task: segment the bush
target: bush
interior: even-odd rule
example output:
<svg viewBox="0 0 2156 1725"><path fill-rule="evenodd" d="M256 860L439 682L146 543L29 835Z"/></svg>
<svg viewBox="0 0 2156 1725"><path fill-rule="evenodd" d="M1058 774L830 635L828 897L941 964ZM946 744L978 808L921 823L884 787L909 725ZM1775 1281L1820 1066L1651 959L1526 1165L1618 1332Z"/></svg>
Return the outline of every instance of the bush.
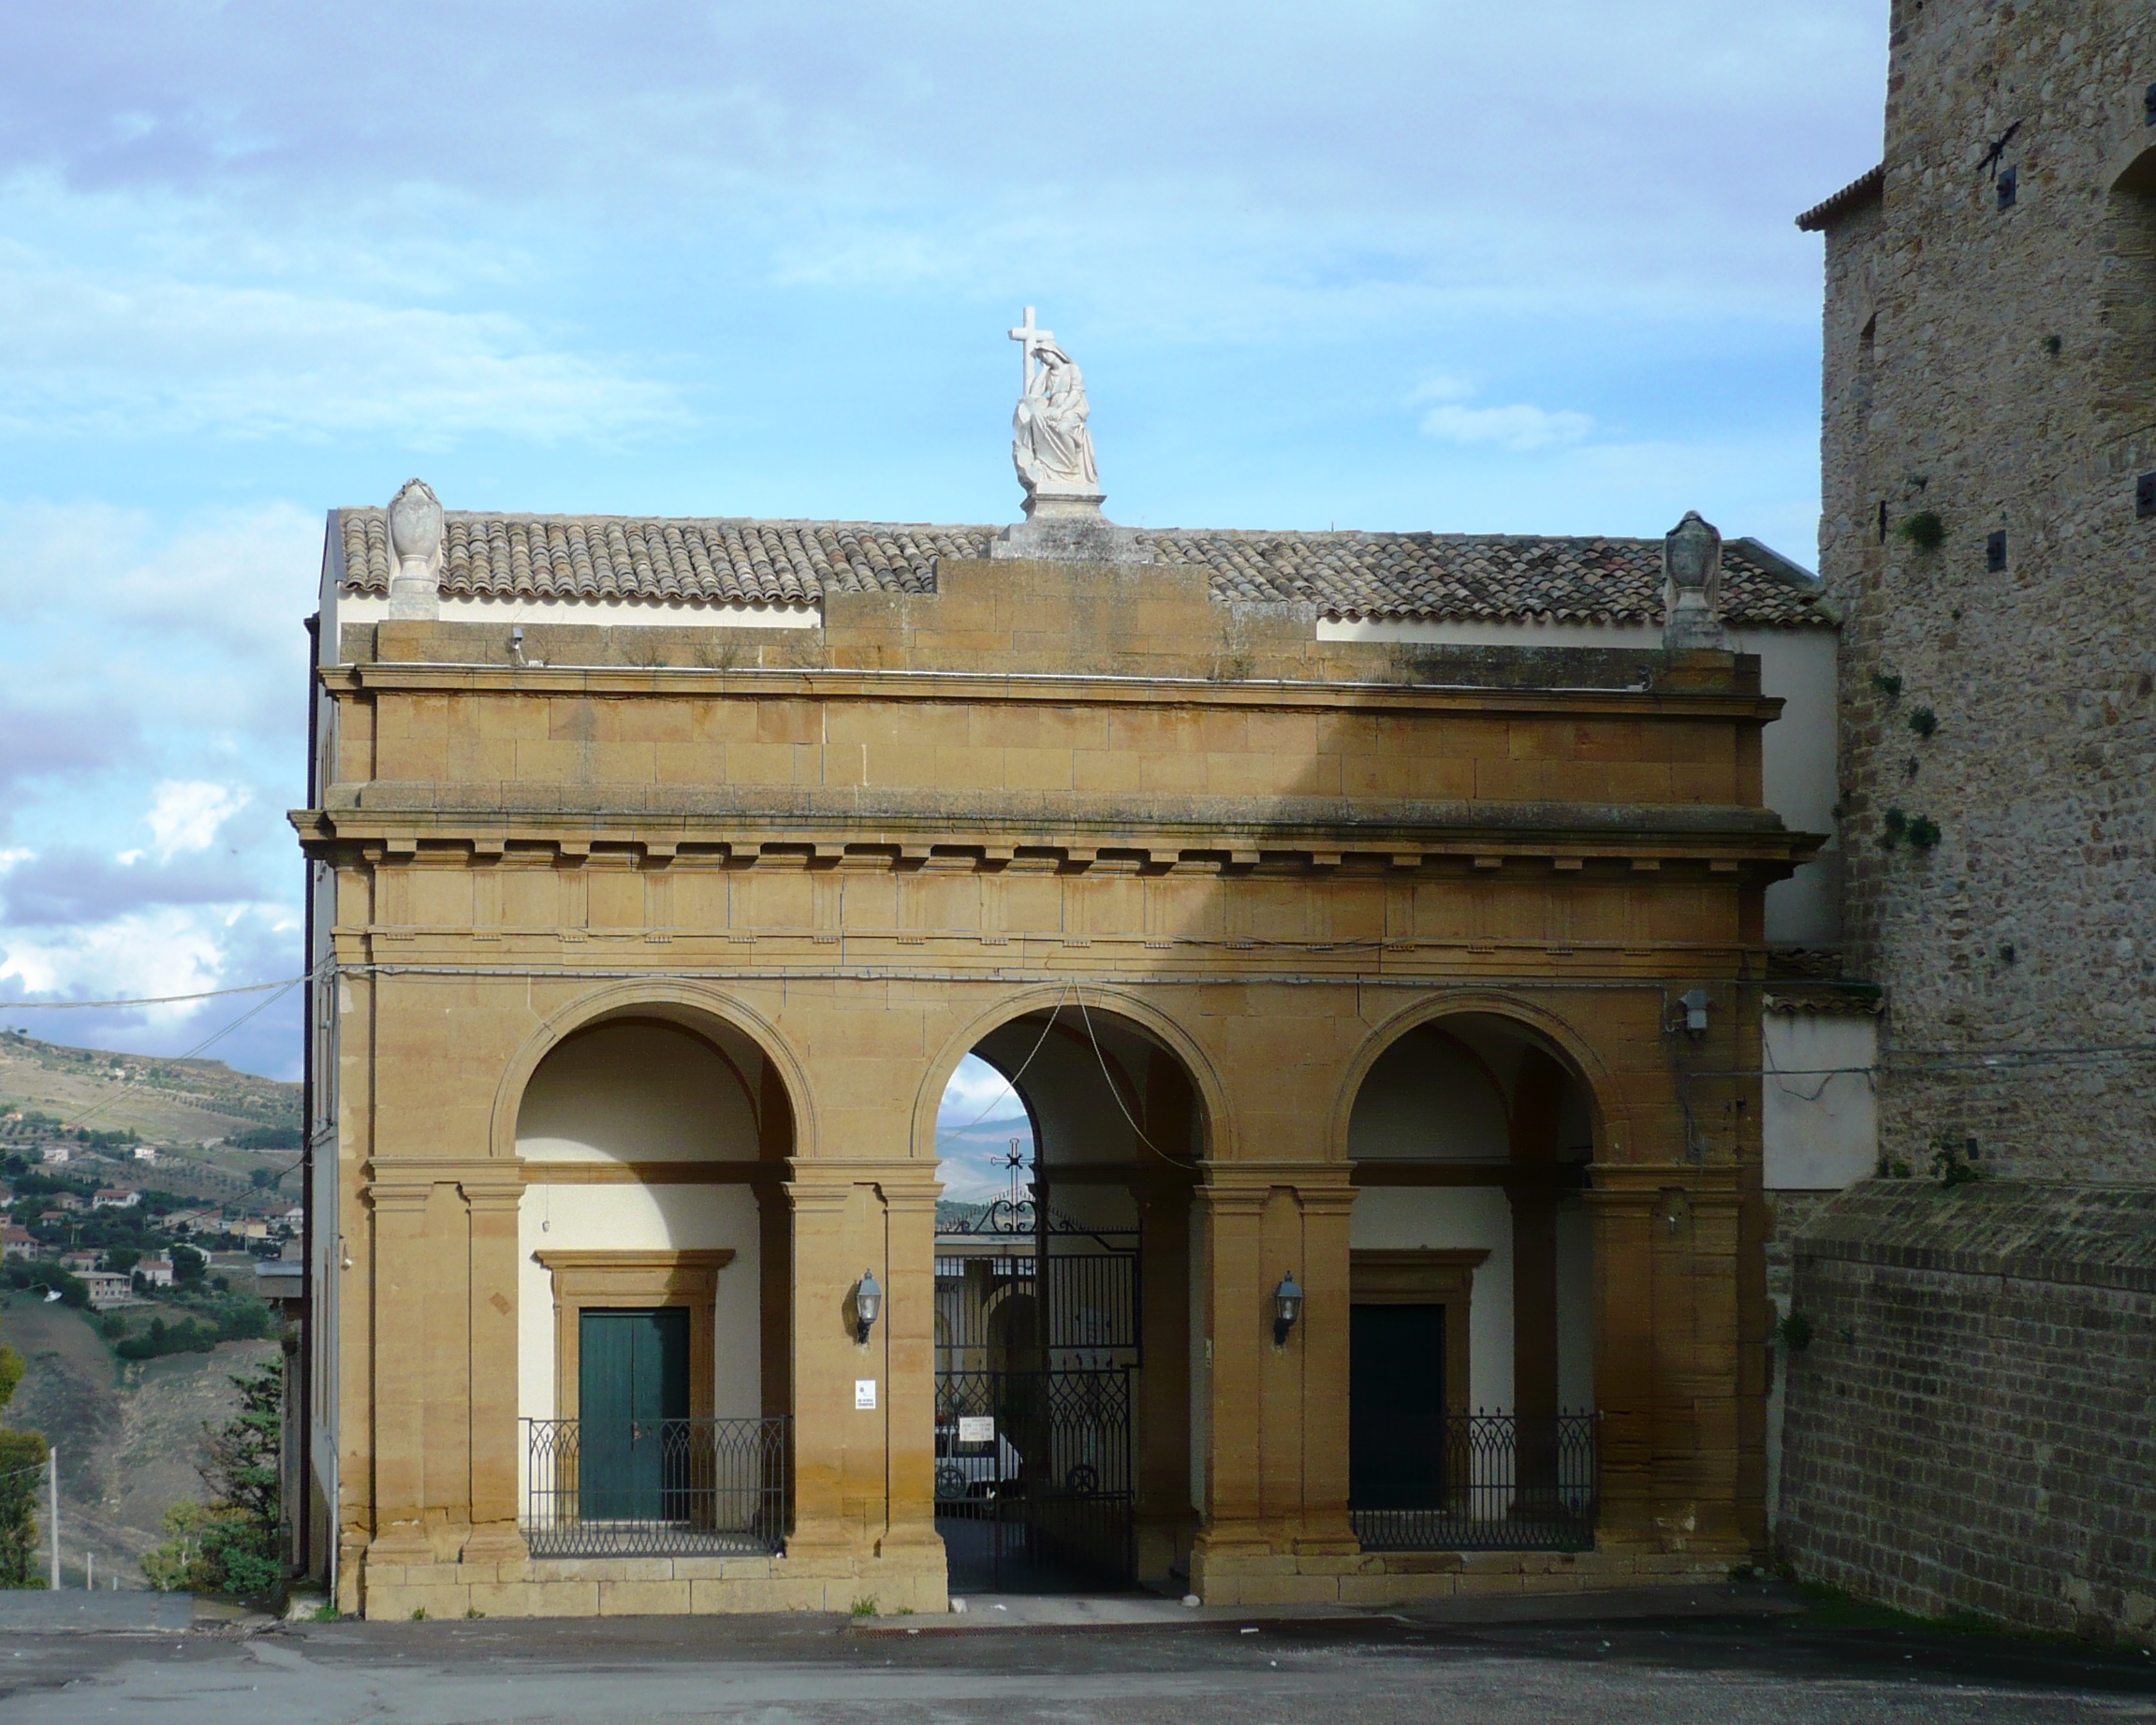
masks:
<svg viewBox="0 0 2156 1725"><path fill-rule="evenodd" d="M48 1450L45 1439L37 1433L0 1429L0 1588L20 1589L43 1586L34 1572L37 1536L35 1513L46 1475Z"/></svg>
<svg viewBox="0 0 2156 1725"><path fill-rule="evenodd" d="M36 1289L46 1292L58 1289L65 1303L80 1309L88 1306L87 1289L81 1280L54 1265L41 1262L22 1263L18 1261L7 1263L4 1278L7 1286L19 1289Z"/></svg>
<svg viewBox="0 0 2156 1725"><path fill-rule="evenodd" d="M213 1496L210 1504L181 1503L168 1510L164 1525L171 1537L141 1560L142 1572L153 1586L171 1590L182 1586L249 1600L276 1599L284 1587L279 1458L282 1434L283 1374L281 1363L230 1380L241 1391L241 1411L221 1430L208 1436L200 1474Z"/></svg>
<svg viewBox="0 0 2156 1725"><path fill-rule="evenodd" d="M186 1314L169 1323L163 1315L154 1316L146 1331L117 1342L115 1352L123 1360L142 1361L187 1352L207 1352L221 1341L266 1338L276 1332L276 1315L268 1303L244 1294L227 1294L208 1303L194 1302Z"/></svg>
<svg viewBox="0 0 2156 1725"><path fill-rule="evenodd" d="M1922 511L1909 517L1901 524L1899 531L1910 543L1923 549L1935 549L1944 541L1945 530L1942 518L1935 511Z"/></svg>
<svg viewBox="0 0 2156 1725"><path fill-rule="evenodd" d="M251 1129L229 1137L226 1142L229 1148L252 1150L299 1149L301 1146L301 1133L296 1126L270 1126Z"/></svg>

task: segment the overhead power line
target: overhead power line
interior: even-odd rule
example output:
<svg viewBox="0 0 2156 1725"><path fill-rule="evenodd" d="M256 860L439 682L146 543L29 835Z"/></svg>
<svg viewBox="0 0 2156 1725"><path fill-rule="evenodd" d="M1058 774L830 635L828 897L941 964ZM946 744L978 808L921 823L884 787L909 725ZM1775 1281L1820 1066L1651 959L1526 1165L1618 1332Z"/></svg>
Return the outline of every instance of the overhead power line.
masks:
<svg viewBox="0 0 2156 1725"><path fill-rule="evenodd" d="M241 987L168 996L89 1001L0 1001L0 1016L21 1011L110 1009L188 1002L286 988L307 979L302 975Z"/></svg>

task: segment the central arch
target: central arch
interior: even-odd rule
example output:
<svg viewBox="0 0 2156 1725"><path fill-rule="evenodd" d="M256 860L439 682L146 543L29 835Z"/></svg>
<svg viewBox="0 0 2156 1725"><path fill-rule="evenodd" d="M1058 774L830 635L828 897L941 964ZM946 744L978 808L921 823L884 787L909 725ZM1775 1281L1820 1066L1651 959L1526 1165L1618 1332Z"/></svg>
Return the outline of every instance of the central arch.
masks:
<svg viewBox="0 0 2156 1725"><path fill-rule="evenodd" d="M1000 1076L1008 1103L1023 1112L1023 1160L1006 1194L943 1206L937 1240L937 1510L955 1589L1044 1590L1144 1583L1161 1587L1186 1574L1195 1523L1191 1447L1191 1195L1208 1149L1210 1115L1190 1064L1155 1027L1093 996L1067 991L1038 1004L1013 1003L972 1027L969 1052Z"/></svg>

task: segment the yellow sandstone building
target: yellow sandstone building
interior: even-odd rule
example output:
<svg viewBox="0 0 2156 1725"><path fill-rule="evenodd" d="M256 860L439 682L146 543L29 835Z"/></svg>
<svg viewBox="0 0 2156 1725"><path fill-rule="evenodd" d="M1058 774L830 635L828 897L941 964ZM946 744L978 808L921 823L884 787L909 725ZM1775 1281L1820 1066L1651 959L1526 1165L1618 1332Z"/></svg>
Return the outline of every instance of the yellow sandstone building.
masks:
<svg viewBox="0 0 2156 1725"><path fill-rule="evenodd" d="M1219 1603L1386 1601L1713 1576L1763 1552L1767 1339L1758 1057L1768 898L1816 849L1764 802L1763 738L1781 707L1729 632L1830 628L1802 573L1691 518L1665 541L1150 533L1110 527L1052 440L1028 474L1029 520L1012 530L448 514L416 481L388 508L333 512L323 569L311 806L294 815L312 871L311 1232L304 1372L305 1563L370 1616L943 1608L958 1585L1143 1585ZM936 1109L969 1051L1011 1075L1035 1129L1031 1202L939 1235ZM1533 644L1552 622L1635 641L1621 647ZM1466 620L1451 645L1387 627Z"/></svg>

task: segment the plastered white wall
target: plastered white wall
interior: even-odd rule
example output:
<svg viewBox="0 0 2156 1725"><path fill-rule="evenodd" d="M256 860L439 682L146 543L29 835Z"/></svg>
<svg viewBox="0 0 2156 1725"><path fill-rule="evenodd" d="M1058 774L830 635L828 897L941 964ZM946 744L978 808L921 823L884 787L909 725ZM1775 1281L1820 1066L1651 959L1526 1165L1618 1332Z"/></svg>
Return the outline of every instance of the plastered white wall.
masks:
<svg viewBox="0 0 2156 1725"><path fill-rule="evenodd" d="M1508 1410L1512 1407L1514 1328L1512 1235L1510 1209L1503 1190L1495 1187L1415 1188L1381 1187L1359 1191L1351 1217L1350 1250L1487 1250L1490 1255L1474 1270L1471 1299L1469 1396L1470 1408L1486 1411Z"/></svg>
<svg viewBox="0 0 2156 1725"><path fill-rule="evenodd" d="M714 1415L753 1418L761 1411L758 1214L754 1191L744 1184L535 1184L528 1186L520 1204L519 1407L525 1417L550 1418L557 1414L551 1276L535 1257L541 1250L628 1250L731 1249L737 1256L719 1273L714 1308ZM563 1044L543 1061L527 1087L519 1119L518 1150L529 1162L754 1161L759 1137L749 1089L734 1065L700 1039L672 1025L637 1022L601 1025Z"/></svg>
<svg viewBox="0 0 2156 1725"><path fill-rule="evenodd" d="M565 1043L543 1061L527 1087L518 1120L518 1153L528 1160L609 1162L756 1159L756 1119L743 1078L709 1045L683 1030L664 1024L624 1023L602 1025Z"/></svg>
<svg viewBox="0 0 2156 1725"><path fill-rule="evenodd" d="M1368 1074L1356 1100L1349 1129L1349 1154L1354 1160L1504 1161L1509 1154L1509 1136L1503 1099L1483 1066L1449 1038L1411 1032L1382 1055Z"/></svg>
<svg viewBox="0 0 2156 1725"><path fill-rule="evenodd" d="M1873 1016L1769 1010L1763 1015L1763 1185L1769 1191L1841 1191L1873 1173L1878 1156L1877 1104L1872 1069L1877 1058L1877 1020Z"/></svg>
<svg viewBox="0 0 2156 1725"><path fill-rule="evenodd" d="M623 1250L732 1249L737 1256L719 1273L714 1305L713 1412L716 1417L756 1417L761 1411L758 1224L755 1195L747 1185L576 1186L543 1184L527 1187L520 1206L519 1354L519 1411L525 1418L556 1417L555 1321L550 1275L535 1255L545 1250Z"/></svg>

